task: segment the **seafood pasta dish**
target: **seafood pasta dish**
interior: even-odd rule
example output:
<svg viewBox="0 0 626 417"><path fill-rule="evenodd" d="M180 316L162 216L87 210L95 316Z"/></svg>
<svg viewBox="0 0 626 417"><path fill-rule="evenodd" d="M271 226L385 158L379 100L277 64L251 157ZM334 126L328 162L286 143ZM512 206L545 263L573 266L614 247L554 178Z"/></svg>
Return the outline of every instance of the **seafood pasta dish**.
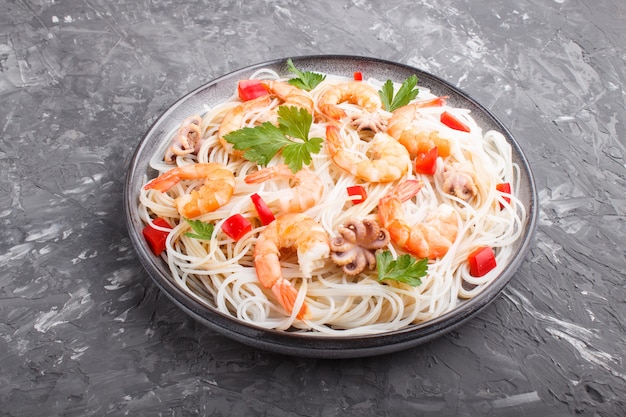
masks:
<svg viewBox="0 0 626 417"><path fill-rule="evenodd" d="M495 280L513 255L512 245L521 237L528 212L518 198L521 168L513 162L511 146L500 131L483 131L468 109L454 107L447 97L434 95L413 75L403 80L373 79L356 67L352 77L301 70L288 59L284 75L266 67L233 85L232 97L181 120L176 129L168 133L150 161L150 175L146 176L137 202L146 245L169 266L173 281L195 301L257 327L316 335L350 336L383 333L433 319L454 309L462 300L473 298Z"/></svg>

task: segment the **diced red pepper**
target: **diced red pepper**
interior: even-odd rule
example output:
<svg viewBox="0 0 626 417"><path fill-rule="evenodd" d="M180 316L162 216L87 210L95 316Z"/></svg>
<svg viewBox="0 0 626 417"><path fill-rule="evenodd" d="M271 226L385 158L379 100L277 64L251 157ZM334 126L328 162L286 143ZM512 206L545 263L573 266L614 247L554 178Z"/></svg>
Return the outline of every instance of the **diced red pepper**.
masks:
<svg viewBox="0 0 626 417"><path fill-rule="evenodd" d="M246 101L254 99L261 96L269 94L268 90L265 87L260 80L250 79L252 80L243 80L239 81L238 86L238 95L242 101Z"/></svg>
<svg viewBox="0 0 626 417"><path fill-rule="evenodd" d="M143 235L151 249L154 254L158 256L165 250L167 237L171 231L165 231L154 228L151 224L147 224L142 231ZM168 222L164 219L159 217L160 218L156 218L151 222L156 226L166 228L171 230L171 227Z"/></svg>
<svg viewBox="0 0 626 417"><path fill-rule="evenodd" d="M496 184L496 190L504 194L511 194L511 187L510 183L506 182L508 183L502 183ZM508 203L510 203L511 199L507 196L503 196L503 199ZM501 210L504 206L501 202L500 204L500 208Z"/></svg>
<svg viewBox="0 0 626 417"><path fill-rule="evenodd" d="M476 249L468 256L468 260L470 268L470 274L475 277L479 277L483 276L496 267L496 260L495 255L492 249L488 246L484 246Z"/></svg>
<svg viewBox="0 0 626 417"><path fill-rule="evenodd" d="M445 111L441 114L440 119L441 123L453 129L465 132L470 132L470 128L464 123L451 113Z"/></svg>
<svg viewBox="0 0 626 417"><path fill-rule="evenodd" d="M352 199L353 204L359 204L363 203L366 199L367 197L367 193L366 189L362 186L358 185L354 186L350 186L346 188L347 192L350 197L354 197L356 196L358 198Z"/></svg>
<svg viewBox="0 0 626 417"><path fill-rule="evenodd" d="M416 156L414 166L416 174L417 173L429 175L434 175L436 170L436 163L438 155L438 148L433 146L428 152L420 153Z"/></svg>
<svg viewBox="0 0 626 417"><path fill-rule="evenodd" d="M256 193L251 195L252 201L263 225L267 225L276 219L275 217L263 199Z"/></svg>
<svg viewBox="0 0 626 417"><path fill-rule="evenodd" d="M222 229L224 233L234 240L239 241L244 235L252 230L252 225L249 220L245 218L240 214L234 214L225 220L222 225Z"/></svg>
<svg viewBox="0 0 626 417"><path fill-rule="evenodd" d="M361 71L355 71L354 74L354 80L357 81L362 81L363 79L363 75Z"/></svg>

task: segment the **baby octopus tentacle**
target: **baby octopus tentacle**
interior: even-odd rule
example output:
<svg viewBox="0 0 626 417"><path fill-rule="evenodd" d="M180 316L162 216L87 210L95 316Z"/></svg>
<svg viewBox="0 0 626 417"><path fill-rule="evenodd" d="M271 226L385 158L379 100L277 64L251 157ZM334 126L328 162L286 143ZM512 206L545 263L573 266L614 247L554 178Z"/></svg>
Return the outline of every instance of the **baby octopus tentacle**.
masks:
<svg viewBox="0 0 626 417"><path fill-rule="evenodd" d="M471 163L467 162L455 162L450 165L444 165L444 179L443 188L446 193L453 195L465 201L469 200L479 192L476 185L476 174Z"/></svg>
<svg viewBox="0 0 626 417"><path fill-rule="evenodd" d="M165 153L164 160L169 163L173 162L175 158L175 155L181 156L197 152L199 149L202 138L202 133L200 127L202 123L202 118L198 115L194 115L189 117L188 117L183 121L171 146Z"/></svg>
<svg viewBox="0 0 626 417"><path fill-rule="evenodd" d="M331 251L331 258L338 266L342 266L343 270L346 275L357 275L367 268L372 269L376 266L375 252L379 249L386 247L389 241L389 233L384 229L380 228L376 222L371 220L366 220L350 219L338 228L339 235L332 239L330 243Z"/></svg>

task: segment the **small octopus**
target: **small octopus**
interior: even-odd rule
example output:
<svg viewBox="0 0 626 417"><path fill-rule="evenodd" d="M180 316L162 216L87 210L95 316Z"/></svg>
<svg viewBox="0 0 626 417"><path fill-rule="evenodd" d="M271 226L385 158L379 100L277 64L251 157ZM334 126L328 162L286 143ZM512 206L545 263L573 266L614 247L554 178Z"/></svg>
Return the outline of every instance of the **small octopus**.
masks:
<svg viewBox="0 0 626 417"><path fill-rule="evenodd" d="M202 123L202 118L196 114L185 119L182 123L175 137L171 147L166 151L164 159L167 163L173 163L176 156L181 156L198 152L202 139L202 135L200 127Z"/></svg>
<svg viewBox="0 0 626 417"><path fill-rule="evenodd" d="M479 192L476 185L476 175L472 164L468 162L455 162L450 165L446 165L444 168L444 175L443 190L447 193L455 196L465 201L468 201Z"/></svg>
<svg viewBox="0 0 626 417"><path fill-rule="evenodd" d="M389 117L382 114L381 111L371 112L363 111L362 113L350 115L351 125L355 127L357 131L366 130L370 130L375 133L383 131L386 131Z"/></svg>
<svg viewBox="0 0 626 417"><path fill-rule="evenodd" d="M350 219L338 228L339 236L334 237L330 242L331 254L331 258L337 265L342 266L345 274L351 276L357 275L367 268L374 269L376 262L376 251L387 246L389 242L389 234L386 229L380 227L376 221L366 219L362 220L356 219Z"/></svg>

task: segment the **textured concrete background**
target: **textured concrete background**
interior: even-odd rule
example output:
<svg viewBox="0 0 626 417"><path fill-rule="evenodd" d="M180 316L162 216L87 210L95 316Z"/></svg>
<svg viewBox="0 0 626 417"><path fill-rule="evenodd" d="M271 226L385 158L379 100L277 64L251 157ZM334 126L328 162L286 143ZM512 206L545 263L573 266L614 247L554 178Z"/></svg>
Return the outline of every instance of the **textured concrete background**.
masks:
<svg viewBox="0 0 626 417"><path fill-rule="evenodd" d="M60 415L69 416L136 415L191 416L478 416L617 416L626 414L625 316L626 171L625 162L626 4L621 0L517 0L420 1L404 0L305 1L301 0L219 1L0 0L0 223L0 416ZM122 192L126 166L140 138L157 116L183 94L220 75L260 61L310 54L342 54L377 57L419 67L460 87L494 112L519 140L535 172L541 207L537 236L526 261L502 295L475 319L436 341L392 355L340 361L294 358L258 351L215 334L186 316L158 291L141 266L128 239L123 219Z"/></svg>

